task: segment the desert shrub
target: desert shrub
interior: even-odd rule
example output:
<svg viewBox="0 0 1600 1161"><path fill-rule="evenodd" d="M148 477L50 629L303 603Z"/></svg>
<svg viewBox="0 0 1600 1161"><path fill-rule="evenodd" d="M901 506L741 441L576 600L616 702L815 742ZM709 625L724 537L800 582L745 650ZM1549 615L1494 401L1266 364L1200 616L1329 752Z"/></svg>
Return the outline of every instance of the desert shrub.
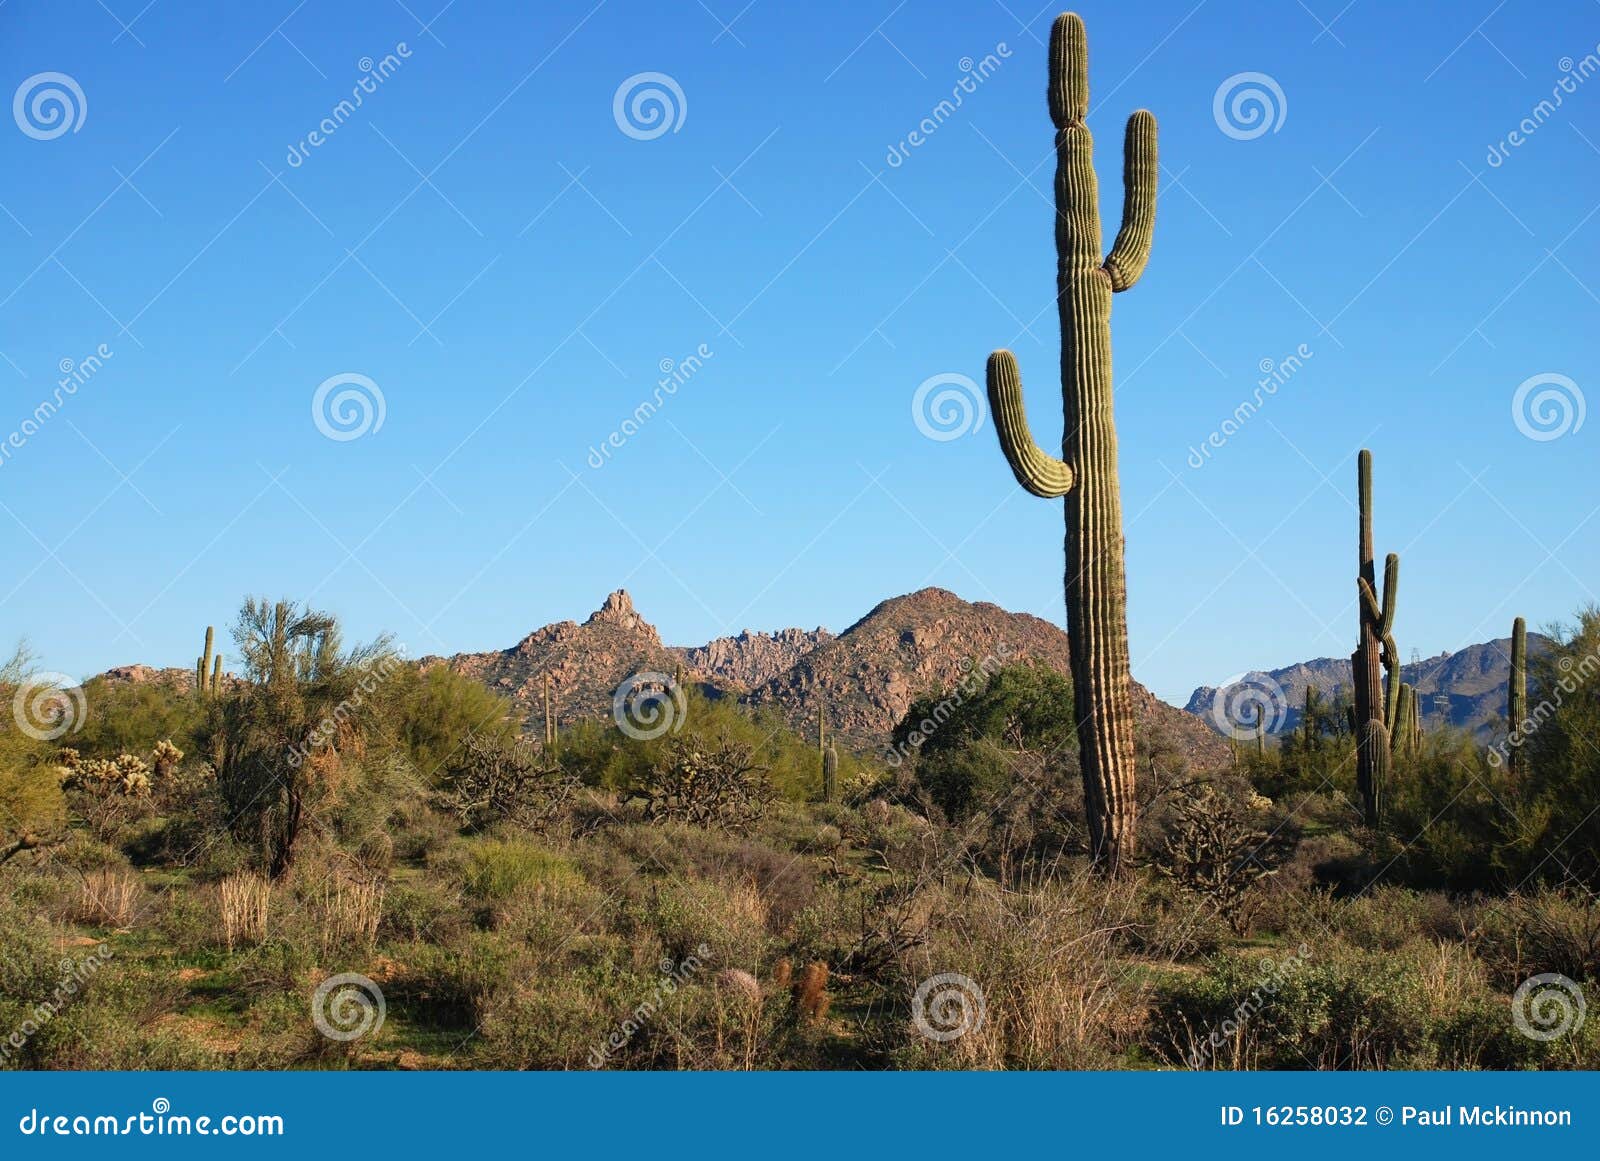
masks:
<svg viewBox="0 0 1600 1161"><path fill-rule="evenodd" d="M1263 880L1276 873L1291 844L1268 814L1269 802L1256 796L1240 801L1209 788L1185 794L1173 809L1164 849L1155 866L1181 888L1221 916L1237 934L1244 934L1264 899Z"/></svg>
<svg viewBox="0 0 1600 1161"><path fill-rule="evenodd" d="M458 944L443 946L430 942L401 944L393 950L397 965L383 986L387 1003L405 1020L421 1026L457 1030L471 1034L487 1016L492 998L512 977L518 954L505 940L492 933L474 932Z"/></svg>
<svg viewBox="0 0 1600 1161"><path fill-rule="evenodd" d="M1555 972L1574 980L1600 980L1600 899L1584 887L1542 888L1485 903L1476 910L1474 929L1482 956L1493 966L1498 982L1511 989L1526 978L1539 973Z"/></svg>
<svg viewBox="0 0 1600 1161"><path fill-rule="evenodd" d="M711 880L688 879L681 882L667 879L652 882L643 901L626 903L624 922L655 935L670 960L681 961L693 956L715 970L735 968L758 974L771 957L771 945L767 932L767 906L758 889L751 882L728 884Z"/></svg>
<svg viewBox="0 0 1600 1161"><path fill-rule="evenodd" d="M463 887L468 896L490 906L504 904L519 892L544 884L576 883L582 881L581 872L568 858L531 841L520 839L487 839L471 843L466 854Z"/></svg>
<svg viewBox="0 0 1600 1161"><path fill-rule="evenodd" d="M509 743L499 737L467 735L445 763L443 803L463 828L475 832L500 821L542 832L562 814L580 783L525 740Z"/></svg>
<svg viewBox="0 0 1600 1161"><path fill-rule="evenodd" d="M1326 937L1276 958L1227 952L1212 959L1203 975L1182 977L1166 985L1156 1000L1147 1036L1156 1057L1177 1065L1196 1068L1341 1069L1529 1067L1551 1055L1545 1046L1517 1032L1506 1004L1487 987L1484 970L1464 948L1415 939L1395 950L1365 951Z"/></svg>
<svg viewBox="0 0 1600 1161"><path fill-rule="evenodd" d="M465 929L461 893L447 885L426 877L415 881L397 881L390 884L385 897L379 931L380 937L400 941L430 941L442 944L452 943Z"/></svg>
<svg viewBox="0 0 1600 1161"><path fill-rule="evenodd" d="M395 670L386 678L379 696L394 739L423 785L435 786L458 755L464 739L474 737L485 743L512 743L518 738L518 730L510 702L477 680L458 674L443 664L431 664L425 670L411 664Z"/></svg>
<svg viewBox="0 0 1600 1161"><path fill-rule="evenodd" d="M754 746L727 738L703 739L699 734L672 738L632 789L632 796L643 803L645 819L652 822L678 821L693 825L743 829L762 815L771 793L765 777L768 768L758 762Z"/></svg>
<svg viewBox="0 0 1600 1161"><path fill-rule="evenodd" d="M1135 975L1118 969L1111 956L1117 933L1130 923L1135 911L1134 888L1080 875L1043 882L1033 891L1017 893L976 886L965 896L935 905L929 940L906 956L893 1007L903 1033L891 1057L897 1066L930 1068L1094 1068L1112 1065L1133 1041L1143 1015L1145 984ZM915 1004L918 987L924 989L920 1029Z"/></svg>

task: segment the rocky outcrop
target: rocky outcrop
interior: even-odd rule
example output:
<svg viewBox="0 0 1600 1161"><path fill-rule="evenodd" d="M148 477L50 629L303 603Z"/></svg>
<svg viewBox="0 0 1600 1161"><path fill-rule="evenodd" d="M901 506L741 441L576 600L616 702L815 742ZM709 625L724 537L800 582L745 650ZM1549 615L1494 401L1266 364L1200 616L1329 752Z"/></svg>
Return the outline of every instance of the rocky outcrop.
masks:
<svg viewBox="0 0 1600 1161"><path fill-rule="evenodd" d="M765 634L746 630L735 636L717 638L705 645L680 649L686 668L705 679L732 689L749 690L762 685L795 666L805 656L817 648L834 640L834 635L823 627L810 631L792 628Z"/></svg>

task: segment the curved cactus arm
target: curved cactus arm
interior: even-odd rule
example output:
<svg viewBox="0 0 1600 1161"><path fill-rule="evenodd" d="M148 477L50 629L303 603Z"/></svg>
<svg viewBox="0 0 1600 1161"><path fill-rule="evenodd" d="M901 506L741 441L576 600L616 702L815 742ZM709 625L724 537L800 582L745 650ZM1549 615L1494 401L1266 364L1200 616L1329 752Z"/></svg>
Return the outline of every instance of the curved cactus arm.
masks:
<svg viewBox="0 0 1600 1161"><path fill-rule="evenodd" d="M1146 110L1138 110L1129 118L1126 129L1124 151L1124 200L1121 226L1104 265L1114 291L1120 292L1131 288L1142 274L1150 256L1156 207L1159 170L1157 151L1157 124L1153 115Z"/></svg>
<svg viewBox="0 0 1600 1161"><path fill-rule="evenodd" d="M1397 596L1399 568L1399 554L1391 553L1386 557L1383 587L1383 600L1380 624L1378 631L1380 635L1386 637L1392 632Z"/></svg>
<svg viewBox="0 0 1600 1161"><path fill-rule="evenodd" d="M1369 620L1375 624L1381 623L1383 616L1377 597L1371 585L1365 577L1357 576L1358 593L1364 614Z"/></svg>
<svg viewBox="0 0 1600 1161"><path fill-rule="evenodd" d="M997 350L989 357L987 368L988 396L1003 452L1016 478L1024 489L1041 498L1057 498L1065 495L1072 487L1073 473L1069 466L1038 448L1029 430L1021 390L1020 373L1013 354L1006 350Z"/></svg>

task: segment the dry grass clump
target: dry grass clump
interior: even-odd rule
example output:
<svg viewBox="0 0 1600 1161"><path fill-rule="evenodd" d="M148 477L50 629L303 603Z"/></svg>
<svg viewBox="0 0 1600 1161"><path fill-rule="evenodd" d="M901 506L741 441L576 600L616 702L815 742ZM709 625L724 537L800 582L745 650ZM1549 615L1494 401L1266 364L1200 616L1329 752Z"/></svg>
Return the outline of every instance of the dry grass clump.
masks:
<svg viewBox="0 0 1600 1161"><path fill-rule="evenodd" d="M224 878L220 884L220 905L226 945L229 952L246 943L257 943L265 936L271 896L271 883L265 877L251 872L244 872Z"/></svg>
<svg viewBox="0 0 1600 1161"><path fill-rule="evenodd" d="M120 929L132 926L144 890L133 872L111 869L102 869L90 872L83 877L81 892L74 918L79 922Z"/></svg>

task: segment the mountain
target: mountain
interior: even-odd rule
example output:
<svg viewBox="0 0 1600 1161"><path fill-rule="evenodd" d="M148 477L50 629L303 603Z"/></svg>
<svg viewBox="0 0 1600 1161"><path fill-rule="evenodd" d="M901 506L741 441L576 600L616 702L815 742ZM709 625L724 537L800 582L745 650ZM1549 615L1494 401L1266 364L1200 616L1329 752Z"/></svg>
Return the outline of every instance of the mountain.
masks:
<svg viewBox="0 0 1600 1161"><path fill-rule="evenodd" d="M1401 666L1401 679L1419 690L1425 729L1444 723L1470 731L1482 741L1490 740L1503 725L1509 679L1510 638L1500 638ZM1273 670L1253 671L1231 684L1258 683L1265 677L1283 690L1287 708L1273 733L1283 733L1298 726L1306 687L1316 687L1327 697L1352 696L1352 666L1348 658L1320 658ZM1202 686L1194 691L1184 709L1209 723L1218 688ZM1548 647L1548 639L1529 633L1530 656Z"/></svg>
<svg viewBox="0 0 1600 1161"><path fill-rule="evenodd" d="M820 705L826 704L832 733L862 751L884 750L896 723L916 696L950 690L971 668L1034 659L1067 673L1067 634L1057 626L1027 614L1012 613L990 603L970 603L945 590L930 588L883 602L837 637L825 629L743 633L691 647L664 646L657 630L636 611L626 591L615 592L582 624L566 620L534 631L509 650L424 659L424 664L444 664L512 698L529 726L542 722L545 676L548 672L558 720L609 715L614 691L631 675L644 671L682 675L710 693L733 696L754 707L773 706L795 730L814 731ZM1226 747L1211 731L1134 683L1135 714L1142 727L1160 730L1170 746L1206 767L1226 760Z"/></svg>

